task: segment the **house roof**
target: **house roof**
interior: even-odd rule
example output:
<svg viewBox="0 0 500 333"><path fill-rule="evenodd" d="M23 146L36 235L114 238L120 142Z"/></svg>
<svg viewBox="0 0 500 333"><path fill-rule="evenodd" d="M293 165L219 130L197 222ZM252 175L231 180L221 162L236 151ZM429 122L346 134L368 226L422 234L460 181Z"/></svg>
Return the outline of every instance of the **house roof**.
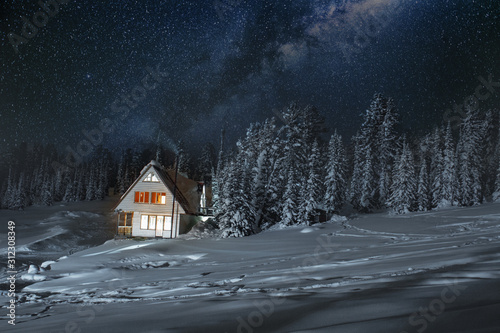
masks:
<svg viewBox="0 0 500 333"><path fill-rule="evenodd" d="M169 189L171 193L174 193L174 185L176 190L175 199L182 207L187 214L197 214L199 202L198 189L198 184L196 181L189 179L177 172L177 179L176 186L174 184L175 180L175 170L167 170L156 161L153 160L143 168L140 175L121 197L115 208L117 207L135 186L145 175L152 167L155 170L159 177L161 182Z"/></svg>

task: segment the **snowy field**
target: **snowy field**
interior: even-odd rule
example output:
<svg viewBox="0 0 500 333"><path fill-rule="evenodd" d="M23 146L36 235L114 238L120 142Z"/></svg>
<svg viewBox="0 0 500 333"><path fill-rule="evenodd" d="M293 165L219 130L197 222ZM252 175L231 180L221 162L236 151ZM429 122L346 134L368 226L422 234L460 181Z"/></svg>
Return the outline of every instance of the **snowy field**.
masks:
<svg viewBox="0 0 500 333"><path fill-rule="evenodd" d="M383 214L361 215L345 221L340 219L319 225L267 231L251 237L232 239L194 239L190 236L173 240L110 240L102 244L113 232L113 217L105 213L110 201L99 204L92 203L44 208L29 208L24 212L0 211L4 225L10 218L17 222L18 257L26 263L53 260L50 270L34 274L36 282L27 281L19 295L16 326L7 325L7 294L2 291L0 331L17 332L396 332L500 332L500 204L490 204L469 208L457 208L398 216ZM6 234L1 234L0 251L5 254ZM27 265L21 274L28 281Z"/></svg>

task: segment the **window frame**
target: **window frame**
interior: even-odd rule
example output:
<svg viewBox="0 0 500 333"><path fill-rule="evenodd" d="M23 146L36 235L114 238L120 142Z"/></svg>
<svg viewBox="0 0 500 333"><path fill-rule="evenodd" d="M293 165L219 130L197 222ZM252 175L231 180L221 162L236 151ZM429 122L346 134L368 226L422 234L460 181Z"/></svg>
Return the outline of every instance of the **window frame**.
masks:
<svg viewBox="0 0 500 333"><path fill-rule="evenodd" d="M161 205L165 205L166 203L166 192L151 192L151 203L154 204Z"/></svg>
<svg viewBox="0 0 500 333"><path fill-rule="evenodd" d="M141 230L147 230L154 231L156 230L156 226L158 222L158 217L161 217L163 220L163 226L162 230L165 231L169 231L171 232L173 228L173 224L172 222L173 220L170 215L166 215L158 214L160 215L148 214L141 214L140 227ZM169 225L169 229L164 229L167 224ZM154 219L154 225L150 224L152 223L152 216ZM146 228L144 228L144 223L146 226Z"/></svg>
<svg viewBox="0 0 500 333"><path fill-rule="evenodd" d="M150 172L144 179L143 182L158 182L160 181L158 177L154 172Z"/></svg>
<svg viewBox="0 0 500 333"><path fill-rule="evenodd" d="M143 204L149 204L150 202L150 192L135 191L134 196L134 203Z"/></svg>

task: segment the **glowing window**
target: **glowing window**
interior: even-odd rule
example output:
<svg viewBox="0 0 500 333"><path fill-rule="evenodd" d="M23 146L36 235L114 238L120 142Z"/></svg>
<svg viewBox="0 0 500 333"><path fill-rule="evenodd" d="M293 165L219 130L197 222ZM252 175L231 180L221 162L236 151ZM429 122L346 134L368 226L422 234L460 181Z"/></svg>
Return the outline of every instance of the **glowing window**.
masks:
<svg viewBox="0 0 500 333"><path fill-rule="evenodd" d="M149 203L149 192L135 192L134 202L137 203Z"/></svg>
<svg viewBox="0 0 500 333"><path fill-rule="evenodd" d="M154 229L152 230L156 229L156 216L149 216L149 229Z"/></svg>
<svg viewBox="0 0 500 333"><path fill-rule="evenodd" d="M148 215L142 215L141 217L141 221L140 228L143 229L148 229Z"/></svg>
<svg viewBox="0 0 500 333"><path fill-rule="evenodd" d="M166 204L166 193L152 192L152 196L151 203L156 204Z"/></svg>

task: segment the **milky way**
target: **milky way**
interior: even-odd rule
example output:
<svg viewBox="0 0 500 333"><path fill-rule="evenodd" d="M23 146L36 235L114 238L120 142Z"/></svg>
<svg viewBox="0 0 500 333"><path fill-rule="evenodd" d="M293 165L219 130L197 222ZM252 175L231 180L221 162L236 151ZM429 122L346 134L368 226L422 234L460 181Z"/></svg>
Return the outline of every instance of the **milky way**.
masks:
<svg viewBox="0 0 500 333"><path fill-rule="evenodd" d="M60 1L56 9L55 0L29 1L5 1L1 3L0 94L0 139L4 149L24 141L52 143L59 147L74 146L105 120L114 127L103 136L102 143L112 149L153 143L159 129L174 141L182 138L187 144L196 146L206 141L216 142L221 129L226 128L229 141L241 136L250 123L274 116L273 111L295 101L302 105L314 104L325 117L327 125L347 136L353 135L361 121L359 115L367 108L374 93L381 92L395 99L406 131L427 130L445 120L444 111L474 92L479 76L486 78L491 73L495 82L500 81L500 8L496 1L323 0L309 1L157 1ZM500 105L500 88L496 88L491 98L481 103L482 109ZM151 74L152 69L160 72L156 81Z"/></svg>

